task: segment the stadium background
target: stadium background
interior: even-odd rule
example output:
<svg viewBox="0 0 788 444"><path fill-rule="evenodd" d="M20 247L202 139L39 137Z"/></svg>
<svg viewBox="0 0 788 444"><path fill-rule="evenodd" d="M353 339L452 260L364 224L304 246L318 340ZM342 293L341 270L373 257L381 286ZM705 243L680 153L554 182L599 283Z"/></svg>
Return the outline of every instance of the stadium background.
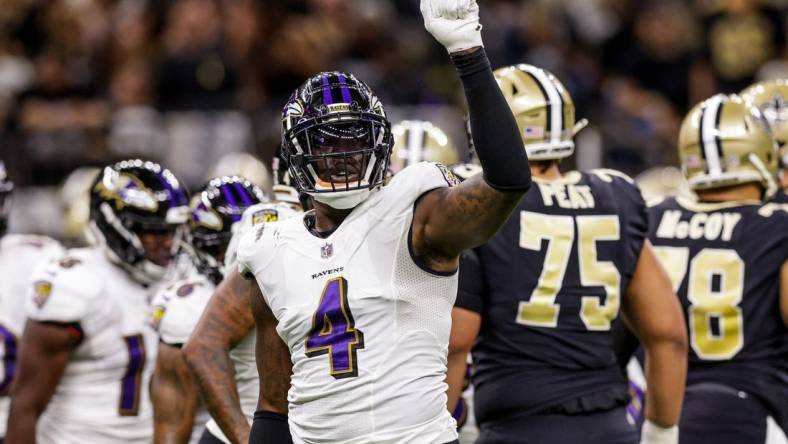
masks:
<svg viewBox="0 0 788 444"><path fill-rule="evenodd" d="M279 139L279 112L289 93L309 75L327 69L349 70L371 85L386 106L393 122L403 118L429 119L443 127L462 151L466 149L460 86L444 50L424 31L416 0L3 0L0 18L0 157L6 161L11 179L17 183L10 230L47 234L75 243L80 233L71 218L86 211L78 195L85 174L70 176L78 167L97 166L125 157L141 156L162 162L193 189L201 185L223 156L247 151L269 163ZM495 68L524 61L551 70L565 83L576 101L578 118L587 117L592 124L578 136L576 157L564 166L617 168L634 175L652 166L675 164L678 126L689 107L716 92L736 93L755 80L788 76L788 0L480 0L486 50Z"/></svg>

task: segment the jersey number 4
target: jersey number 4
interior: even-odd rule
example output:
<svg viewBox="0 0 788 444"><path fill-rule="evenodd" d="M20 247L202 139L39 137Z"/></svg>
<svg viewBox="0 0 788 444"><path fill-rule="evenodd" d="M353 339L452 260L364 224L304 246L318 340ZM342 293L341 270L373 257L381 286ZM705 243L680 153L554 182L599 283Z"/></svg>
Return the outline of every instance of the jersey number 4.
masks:
<svg viewBox="0 0 788 444"><path fill-rule="evenodd" d="M744 343L743 332L743 314L739 305L743 296L745 264L735 250L706 248L698 252L689 262L690 250L685 247L663 247L653 247L656 254L666 270L672 282L674 291L678 292L689 269L689 278L687 283L688 317L691 347L702 360L724 360L732 358L742 349Z"/></svg>
<svg viewBox="0 0 788 444"><path fill-rule="evenodd" d="M577 244L580 280L583 287L603 286L606 294L604 305L597 296L582 296L580 316L587 330L603 331L610 329L611 323L617 316L620 303L619 291L621 278L618 270L612 262L597 260L596 241L615 241L620 239L620 226L618 216L612 215L562 216L548 215L526 211L521 211L520 247L528 250L541 251L543 239L548 241L543 267L537 286L533 291L529 301L520 301L516 321L520 324L539 327L557 327L560 307L555 301L561 287L575 240L575 224L577 228Z"/></svg>
<svg viewBox="0 0 788 444"><path fill-rule="evenodd" d="M355 323L348 304L347 293L347 280L341 277L337 277L328 281L325 286L317 309L313 317L312 327L306 339L305 353L309 358L329 354L330 375L338 379L358 376L358 366L356 356L356 350L364 348L364 339L363 332L354 327Z"/></svg>

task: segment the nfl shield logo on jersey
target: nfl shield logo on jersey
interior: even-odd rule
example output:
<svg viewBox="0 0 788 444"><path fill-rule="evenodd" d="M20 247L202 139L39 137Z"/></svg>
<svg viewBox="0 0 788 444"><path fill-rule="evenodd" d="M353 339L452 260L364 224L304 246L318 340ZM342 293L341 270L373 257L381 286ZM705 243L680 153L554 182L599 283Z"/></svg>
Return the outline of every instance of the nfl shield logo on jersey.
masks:
<svg viewBox="0 0 788 444"><path fill-rule="evenodd" d="M325 259L330 258L333 254L333 244L329 243L328 243L321 247L321 258Z"/></svg>

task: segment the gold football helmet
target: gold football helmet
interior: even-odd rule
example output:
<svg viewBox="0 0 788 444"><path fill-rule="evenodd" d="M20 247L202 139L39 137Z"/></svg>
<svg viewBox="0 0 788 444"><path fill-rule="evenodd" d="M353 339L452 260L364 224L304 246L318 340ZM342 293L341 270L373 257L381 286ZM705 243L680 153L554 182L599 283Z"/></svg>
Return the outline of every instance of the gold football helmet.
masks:
<svg viewBox="0 0 788 444"><path fill-rule="evenodd" d="M769 129L779 146L780 161L782 169L788 168L788 79L778 79L759 82L752 85L741 92L743 99L749 104L757 108L764 120L768 123Z"/></svg>
<svg viewBox="0 0 788 444"><path fill-rule="evenodd" d="M682 173L678 168L671 166L660 166L651 168L644 171L634 178L636 184L640 190L643 197L646 202L659 198L666 197L692 197L692 193Z"/></svg>
<svg viewBox="0 0 788 444"><path fill-rule="evenodd" d="M774 192L777 166L776 144L770 136L760 117L757 109L747 105L739 96L718 94L695 106L684 119L679 134L679 156L682 169L691 189L698 190L717 188L751 182L760 182L769 194Z"/></svg>
<svg viewBox="0 0 788 444"><path fill-rule="evenodd" d="M564 158L572 155L575 147L573 138L588 122L584 119L575 123L575 107L571 97L561 82L547 71L525 63L498 69L493 72L519 127L529 160L547 160Z"/></svg>
<svg viewBox="0 0 788 444"><path fill-rule="evenodd" d="M396 174L407 166L423 161L430 161L439 162L445 165L451 165L459 161L457 148L449 139L443 130L428 121L412 120L404 120L392 126L392 133L394 137L394 144L389 168L392 174Z"/></svg>
<svg viewBox="0 0 788 444"><path fill-rule="evenodd" d="M89 221L90 205L90 193L91 187L96 177L100 173L100 168L90 167L81 167L72 172L65 180L61 187L59 194L63 205L64 213L64 230L63 235L70 240L75 241L83 245L87 244L87 229Z"/></svg>
<svg viewBox="0 0 788 444"><path fill-rule="evenodd" d="M252 183L260 188L266 195L270 195L272 190L273 182L271 175L265 165L258 158L251 154L243 152L237 153L230 153L220 158L210 170L206 180L223 176L240 176L246 178Z"/></svg>

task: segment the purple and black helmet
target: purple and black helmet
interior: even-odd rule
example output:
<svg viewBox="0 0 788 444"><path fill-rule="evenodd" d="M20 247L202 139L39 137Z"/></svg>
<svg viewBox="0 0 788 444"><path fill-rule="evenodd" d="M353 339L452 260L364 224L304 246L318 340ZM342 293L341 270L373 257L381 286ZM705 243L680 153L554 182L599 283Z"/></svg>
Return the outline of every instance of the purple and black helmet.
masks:
<svg viewBox="0 0 788 444"><path fill-rule="evenodd" d="M225 253L233 233L232 228L233 224L240 221L243 213L248 207L267 200L263 192L248 180L239 176L223 176L212 179L203 187L201 191L193 196L190 206L190 243L194 250L197 268L202 273L217 283L222 279L221 268Z"/></svg>
<svg viewBox="0 0 788 444"><path fill-rule="evenodd" d="M282 122L282 154L296 188L303 193L320 193L348 191L374 188L384 183L386 172L386 167L393 143L390 128L383 106L367 85L351 74L340 72L323 72L310 78L295 91L283 109Z"/></svg>
<svg viewBox="0 0 788 444"><path fill-rule="evenodd" d="M91 186L90 197L90 227L93 238L101 245L105 246L111 257L133 273L135 277L151 283L163 277L164 269L148 260L139 234L143 232L177 232L187 222L189 197L186 189L171 172L157 163L138 159L132 159L119 162L103 168Z"/></svg>

